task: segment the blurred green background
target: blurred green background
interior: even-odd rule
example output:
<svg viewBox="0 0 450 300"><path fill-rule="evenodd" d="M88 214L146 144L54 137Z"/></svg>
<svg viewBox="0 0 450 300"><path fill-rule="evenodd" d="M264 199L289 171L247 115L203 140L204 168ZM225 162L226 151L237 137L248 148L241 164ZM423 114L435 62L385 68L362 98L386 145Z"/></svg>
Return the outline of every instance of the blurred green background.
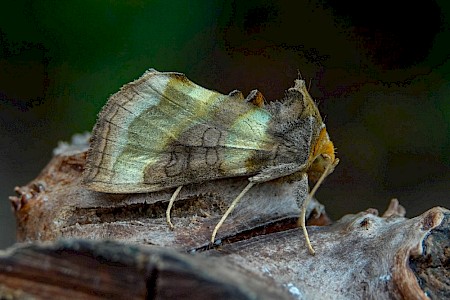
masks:
<svg viewBox="0 0 450 300"><path fill-rule="evenodd" d="M437 205L450 207L449 191L450 173L450 47L450 5L445 0L398 4L393 1L362 1L350 4L345 1L139 1L113 1L79 0L75 1L12 1L0 4L0 180L0 249L14 243L15 222L8 199L16 185L23 185L35 178L52 156L52 150L59 140L69 140L72 134L90 130L95 122L96 115L109 96L124 84L137 78L149 67L162 71L180 71L202 86L225 93L237 88L246 93L257 87L268 99L281 98L297 77L298 69L307 81L311 80L310 93L317 101L342 162L316 195L334 219L372 207L383 211L391 198L396 197L406 207L409 218Z"/></svg>

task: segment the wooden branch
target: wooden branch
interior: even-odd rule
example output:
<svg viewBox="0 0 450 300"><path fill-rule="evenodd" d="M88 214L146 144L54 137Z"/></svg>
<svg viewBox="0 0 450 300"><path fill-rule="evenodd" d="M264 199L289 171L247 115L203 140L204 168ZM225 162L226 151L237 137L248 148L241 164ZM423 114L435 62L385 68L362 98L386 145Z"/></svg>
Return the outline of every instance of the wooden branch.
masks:
<svg viewBox="0 0 450 300"><path fill-rule="evenodd" d="M207 182L203 184L187 186L182 189L172 214L175 230L171 231L166 223L165 212L172 190L146 194L107 194L88 191L80 185L85 156L85 143L80 143L79 147L65 149L59 152L37 178L27 186L16 189L17 196L11 198L17 220L18 242L35 242L32 245L18 246L0 255L0 293L10 296L20 294L43 298L51 296L66 297L127 297L138 298L150 297L165 299L171 297L232 299L277 298L317 299L332 298L357 299L418 299L450 297L448 276L450 212L443 208L434 208L413 219L404 218L405 211L394 199L381 218L374 209L347 216L330 226L309 227L310 238L318 254L311 256L307 251L302 233L296 226L299 210L293 192L298 189L307 189L306 181L290 182L274 181L255 186L220 230L218 237L222 243L212 248L208 244L212 230L229 203L247 182L246 177ZM325 225L329 223L322 205L315 201L309 207L309 224ZM41 245L36 242L51 242L60 239L84 239ZM101 242L107 239L119 242Z"/></svg>
<svg viewBox="0 0 450 300"><path fill-rule="evenodd" d="M289 299L288 294L282 290L274 288L274 284L268 285L263 278L256 279L241 271L234 270L226 266L217 267L216 263L204 259L180 254L170 249L160 248L146 248L112 242L99 242L84 240L69 240L52 244L20 246L10 250L6 255L0 256L0 293L4 296L27 298L33 297L43 299L221 299Z"/></svg>

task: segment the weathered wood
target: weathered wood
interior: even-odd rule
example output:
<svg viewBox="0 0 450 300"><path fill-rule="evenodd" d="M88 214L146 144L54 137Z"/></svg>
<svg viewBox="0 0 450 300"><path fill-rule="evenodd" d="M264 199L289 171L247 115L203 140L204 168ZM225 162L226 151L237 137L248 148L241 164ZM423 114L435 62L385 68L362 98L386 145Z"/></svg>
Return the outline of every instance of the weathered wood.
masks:
<svg viewBox="0 0 450 300"><path fill-rule="evenodd" d="M146 248L112 242L100 242L84 240L69 240L40 246L35 244L18 246L0 255L0 292L2 299L15 298L62 299L227 299L289 299L288 293L271 285L263 278L254 278L247 273L231 269L225 266L218 267L207 260L180 254L172 250L154 247Z"/></svg>
<svg viewBox="0 0 450 300"><path fill-rule="evenodd" d="M112 297L116 295L138 298L149 296L190 296L198 300L201 296L229 298L272 298L322 299L326 298L349 299L426 299L426 295L436 298L449 297L449 211L443 208L434 208L413 219L406 219L404 210L395 199L381 218L373 208L354 215L348 215L330 226L309 227L310 237L317 254L311 257L305 246L303 235L296 225L299 210L293 192L300 187L306 191L306 181L292 182L274 181L255 186L219 231L222 244L212 248L208 244L212 229L229 203L248 181L244 178L222 180L184 187L176 202L173 213L174 231L169 230L165 218L165 210L173 190L148 194L116 195L90 192L80 185L80 176L84 166L85 145L81 144L80 148L60 151L38 177L29 185L16 189L17 196L11 198L17 219L19 242L50 242L62 238L81 238L86 241L69 241L46 246L34 245L16 248L0 256L0 291L5 295L32 295L38 298L52 295ZM311 202L309 224L325 225L329 222L319 202ZM85 239L98 241L110 239L127 243L89 242ZM117 287L108 294L107 284ZM105 287L100 287L98 278L104 280ZM174 250L191 254L176 254ZM71 276L59 276L65 272ZM57 294L61 290L67 294Z"/></svg>
<svg viewBox="0 0 450 300"><path fill-rule="evenodd" d="M140 194L106 194L87 190L81 184L81 175L84 165L86 152L82 150L68 155L57 155L33 182L27 186L16 189L18 196L11 198L16 213L18 230L17 231L18 241L50 241L61 237L70 238L111 239L142 244L165 246L187 251L193 250L208 246L212 230L233 199L248 182L246 178L233 178L213 181L183 187L172 210L172 220L176 228L170 231L165 218L166 209L173 190ZM307 179L293 182L273 181L255 186L242 201L220 230L217 237L224 242L228 239L236 240L250 232L257 228L263 230L272 230L263 227L274 223L287 228L294 228L299 214L299 208L296 202L296 194L299 189L307 195ZM316 201L311 201L308 212L320 216L324 207ZM316 221L327 220L323 218Z"/></svg>

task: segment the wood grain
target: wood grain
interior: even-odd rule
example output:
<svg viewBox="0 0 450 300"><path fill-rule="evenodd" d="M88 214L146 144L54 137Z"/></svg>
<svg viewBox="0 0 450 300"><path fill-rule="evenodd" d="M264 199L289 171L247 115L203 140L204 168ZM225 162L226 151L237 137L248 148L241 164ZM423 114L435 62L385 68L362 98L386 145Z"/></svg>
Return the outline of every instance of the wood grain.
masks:
<svg viewBox="0 0 450 300"><path fill-rule="evenodd" d="M44 299L56 295L60 298L122 298L126 295L132 299L154 298L158 299L171 298L197 299L215 297L219 299L374 299L407 299L448 298L450 294L448 279L449 211L438 206L415 218L407 219L403 208L394 199L382 217L373 209L347 216L329 226L310 226L308 230L317 254L313 257L307 251L301 231L296 226L299 209L292 191L307 186L303 181L290 183L276 181L255 187L249 201L243 201L226 223L220 236L221 244L211 247L208 243L210 232L234 196L246 182L246 178L213 181L206 184L188 186L176 201L173 213L174 231L168 229L164 214L171 190L148 194L107 194L88 191L80 185L86 150L81 146L77 151L59 153L33 182L16 190L17 195L11 198L17 221L18 241L27 243L0 254L0 292L7 297ZM327 225L328 221L322 205L314 201L309 208L309 222L319 225Z"/></svg>

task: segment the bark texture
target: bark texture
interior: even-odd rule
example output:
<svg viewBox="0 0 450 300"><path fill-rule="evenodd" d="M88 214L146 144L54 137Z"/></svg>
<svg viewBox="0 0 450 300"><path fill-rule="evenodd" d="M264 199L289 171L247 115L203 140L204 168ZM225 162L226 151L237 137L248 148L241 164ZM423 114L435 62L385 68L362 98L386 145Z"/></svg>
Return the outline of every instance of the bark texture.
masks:
<svg viewBox="0 0 450 300"><path fill-rule="evenodd" d="M449 224L450 212L444 208L436 207L413 219L406 219L404 209L393 199L382 217L373 209L347 216L329 226L309 226L310 237L317 254L312 257L305 246L304 236L296 226L299 210L294 193L297 189L307 191L306 180L294 182L274 181L254 186L219 231L219 242L211 247L209 240L213 229L230 202L247 183L246 177L221 180L183 187L172 213L175 230L170 231L165 219L165 211L173 190L143 194L106 194L87 191L80 183L85 160L86 143L62 148L37 178L27 186L16 188L17 195L10 198L17 220L17 236L19 242L26 242L0 254L0 293L3 297L20 298L104 298L138 298L248 299L405 299L450 298L449 265ZM326 225L330 223L321 204L313 200L308 211L310 225Z"/></svg>

